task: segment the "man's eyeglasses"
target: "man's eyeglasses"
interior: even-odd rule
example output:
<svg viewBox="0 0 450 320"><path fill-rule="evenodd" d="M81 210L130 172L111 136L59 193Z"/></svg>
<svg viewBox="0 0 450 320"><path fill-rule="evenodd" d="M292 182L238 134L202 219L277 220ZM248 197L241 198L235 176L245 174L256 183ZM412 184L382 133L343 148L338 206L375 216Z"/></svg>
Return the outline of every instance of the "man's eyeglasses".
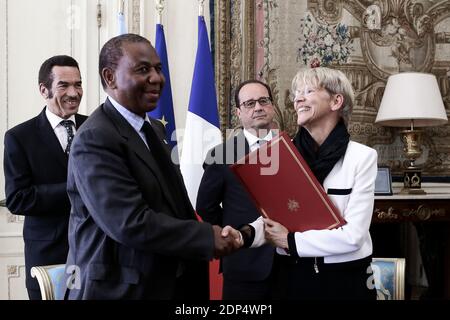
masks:
<svg viewBox="0 0 450 320"><path fill-rule="evenodd" d="M244 107L249 110L254 108L256 106L256 102L258 102L260 106L267 106L273 103L270 97L260 97L259 99L255 100L251 99L243 102L239 105Z"/></svg>

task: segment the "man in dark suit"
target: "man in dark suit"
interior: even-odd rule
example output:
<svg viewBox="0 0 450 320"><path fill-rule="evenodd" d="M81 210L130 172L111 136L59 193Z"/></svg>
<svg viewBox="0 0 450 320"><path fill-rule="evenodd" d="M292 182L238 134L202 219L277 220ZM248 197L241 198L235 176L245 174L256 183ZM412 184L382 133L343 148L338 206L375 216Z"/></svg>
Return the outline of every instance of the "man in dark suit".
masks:
<svg viewBox="0 0 450 320"><path fill-rule="evenodd" d="M245 156L249 152L257 149L263 143L272 138L272 132L274 112L270 87L266 84L256 80L249 80L240 84L236 89L235 94L236 111L244 129L221 145L214 148L210 151L204 165L204 172L198 193L196 209L198 214L206 221L224 226L229 225L236 228L254 221L261 215L246 191L228 167ZM223 285L223 299L261 299L270 298L271 294L270 278L274 253L273 247L266 245L256 249L242 249L232 255L222 258L221 263L224 278Z"/></svg>
<svg viewBox="0 0 450 320"><path fill-rule="evenodd" d="M25 245L26 285L30 299L41 299L38 282L30 276L30 269L34 266L66 263L68 248L67 234L70 209L70 204L66 189L68 155L74 134L87 117L77 114L80 102L83 94L81 77L78 64L72 57L62 55L52 57L45 61L40 68L38 79L40 93L46 101L46 107L38 116L14 127L6 132L4 142L4 164L6 199L6 205L12 213L26 216L24 223L23 234Z"/></svg>
<svg viewBox="0 0 450 320"><path fill-rule="evenodd" d="M108 96L105 102L96 109L78 133L74 141L69 161L68 188L72 209L69 226L69 253L66 270L73 272L69 279L70 299L167 299L180 298L189 299L208 298L207 260L229 253L238 248L241 243L237 234L222 234L222 228L197 221L185 189L179 169L172 163L169 149L164 140L164 128L158 120L148 118L147 113L156 108L165 80L161 70L161 62L154 48L148 40L136 34L125 34L110 39L101 49L99 61L99 70L103 87Z"/></svg>

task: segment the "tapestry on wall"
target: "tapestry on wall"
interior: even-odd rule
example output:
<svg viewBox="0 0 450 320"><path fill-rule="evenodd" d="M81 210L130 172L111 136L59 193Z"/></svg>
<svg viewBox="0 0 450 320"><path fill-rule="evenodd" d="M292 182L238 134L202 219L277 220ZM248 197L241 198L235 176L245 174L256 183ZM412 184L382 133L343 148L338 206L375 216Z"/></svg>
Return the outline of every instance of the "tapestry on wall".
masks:
<svg viewBox="0 0 450 320"><path fill-rule="evenodd" d="M415 71L433 73L437 77L446 109L449 114L450 101L450 1L428 0L312 0L306 1L284 0L259 0L250 8L254 12L249 12L247 1L232 1L229 11L243 14L231 18L231 32L237 36L231 36L230 74L234 76L229 94L241 79L251 76L243 72L242 61L254 63L254 76L267 81L273 89L277 107L277 124L292 135L296 132L295 115L289 90L292 78L301 66L329 66L342 70L350 79L355 90L356 101L349 127L352 139L378 149L379 164L390 166L394 175L400 175L404 161L403 148L399 135L400 128L382 127L374 123L388 77L399 72ZM450 177L450 151L449 142L450 126L425 128L422 156L415 162L423 167L424 175L430 177ZM227 126L234 126L237 122L231 116ZM246 51L254 55L253 60L246 56ZM245 39L253 36L252 43ZM229 106L221 106L228 110L233 109ZM253 30L247 30L255 22ZM253 50L246 50L246 44Z"/></svg>

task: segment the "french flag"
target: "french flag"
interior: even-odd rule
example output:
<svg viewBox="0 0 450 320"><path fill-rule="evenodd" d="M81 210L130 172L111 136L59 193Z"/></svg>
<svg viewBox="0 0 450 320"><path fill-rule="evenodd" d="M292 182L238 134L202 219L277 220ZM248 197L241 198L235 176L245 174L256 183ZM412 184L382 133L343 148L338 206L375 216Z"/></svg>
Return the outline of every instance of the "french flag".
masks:
<svg viewBox="0 0 450 320"><path fill-rule="evenodd" d="M170 75L167 50L163 24L156 24L155 47L162 64L162 72L165 78L165 84L156 108L147 114L152 117L161 121L165 127L166 133L166 140L172 150L177 144L176 134L175 131L176 129L173 104ZM173 150L172 154L178 162L178 152Z"/></svg>
<svg viewBox="0 0 450 320"><path fill-rule="evenodd" d="M126 34L127 33L127 29L126 24L125 17L123 12L119 12L117 16L117 23L118 35Z"/></svg>
<svg viewBox="0 0 450 320"><path fill-rule="evenodd" d="M202 166L208 151L222 142L218 112L215 86L214 73L210 48L208 35L204 18L203 16L198 16L198 45L188 109L180 162L180 167L188 194L193 207L195 208L198 189L204 171Z"/></svg>

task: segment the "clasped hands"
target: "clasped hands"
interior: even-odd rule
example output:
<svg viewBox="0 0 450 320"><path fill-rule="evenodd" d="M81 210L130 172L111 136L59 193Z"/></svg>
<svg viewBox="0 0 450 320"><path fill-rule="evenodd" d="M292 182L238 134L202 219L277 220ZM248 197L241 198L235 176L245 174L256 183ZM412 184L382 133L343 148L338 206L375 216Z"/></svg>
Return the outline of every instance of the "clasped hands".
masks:
<svg viewBox="0 0 450 320"><path fill-rule="evenodd" d="M221 226L213 225L214 235L214 241L215 245L214 256L216 258L230 254L242 247L244 244L243 238L241 232L230 226L225 226L222 230ZM281 224L273 220L265 218L263 219L264 225L264 236L266 241L276 247L288 249L288 242L287 238L289 230Z"/></svg>
<svg viewBox="0 0 450 320"><path fill-rule="evenodd" d="M223 228L217 225L213 225L214 237L214 257L217 258L230 254L237 250L243 246L243 241L241 233L235 229L230 226L226 226Z"/></svg>

